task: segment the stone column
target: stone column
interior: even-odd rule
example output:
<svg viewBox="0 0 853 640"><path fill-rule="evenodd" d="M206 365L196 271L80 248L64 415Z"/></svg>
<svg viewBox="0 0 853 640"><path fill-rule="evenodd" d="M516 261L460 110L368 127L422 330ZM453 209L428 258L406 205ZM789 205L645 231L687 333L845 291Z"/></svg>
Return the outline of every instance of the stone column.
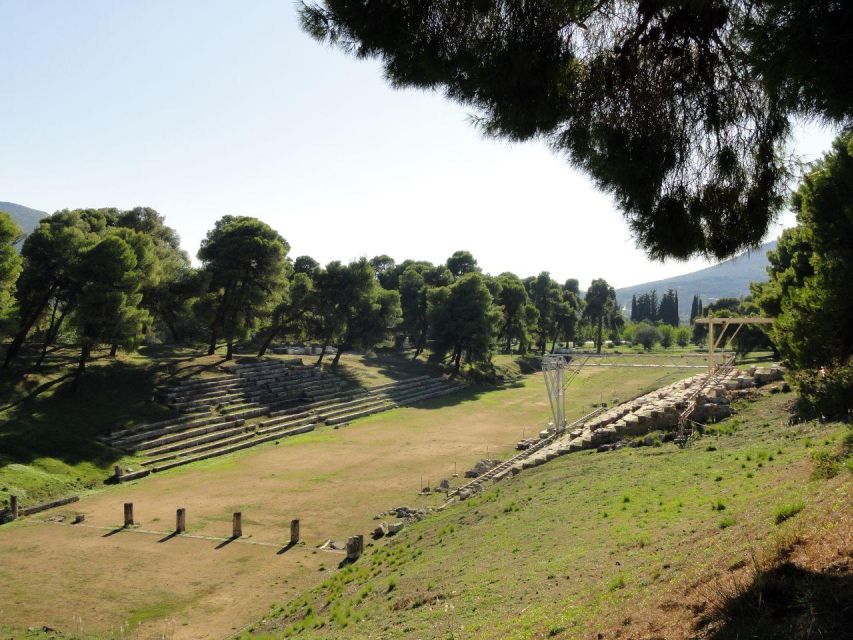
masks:
<svg viewBox="0 0 853 640"><path fill-rule="evenodd" d="M178 508L176 514L176 527L175 532L179 534L186 531L186 508Z"/></svg>
<svg viewBox="0 0 853 640"><path fill-rule="evenodd" d="M346 547L346 561L353 562L358 559L360 555L359 550L359 544L357 536L352 536L347 540Z"/></svg>
<svg viewBox="0 0 853 640"><path fill-rule="evenodd" d="M241 512L236 512L233 514L232 529L232 538L238 538L242 536L242 521Z"/></svg>
<svg viewBox="0 0 853 640"><path fill-rule="evenodd" d="M124 526L126 527L134 525L133 503L124 503Z"/></svg>
<svg viewBox="0 0 853 640"><path fill-rule="evenodd" d="M10 506L11 516L13 520L19 518L19 507L18 496L14 495L10 495Z"/></svg>
<svg viewBox="0 0 853 640"><path fill-rule="evenodd" d="M297 544L300 540L300 519L295 519L291 520L290 527L290 544L293 545Z"/></svg>

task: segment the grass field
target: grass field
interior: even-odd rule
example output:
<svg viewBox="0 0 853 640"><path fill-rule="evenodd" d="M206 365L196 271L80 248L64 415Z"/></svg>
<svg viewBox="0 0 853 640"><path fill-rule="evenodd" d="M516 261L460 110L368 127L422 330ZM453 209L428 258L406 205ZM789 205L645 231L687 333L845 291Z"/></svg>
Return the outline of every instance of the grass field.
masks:
<svg viewBox="0 0 853 640"><path fill-rule="evenodd" d="M74 638L223 638L237 633L247 637L366 638L465 638L612 637L656 637L638 632L638 625L691 624L691 614L677 615L672 601L697 604L696 585L782 543L811 522L833 537L843 530L832 523L853 521L850 473L841 467L833 479L812 478L814 452L833 450L844 430L842 424L787 424L790 394L774 395L741 407L738 416L716 425L687 451L668 445L603 454L574 454L522 474L468 501L436 513L393 538L370 544L362 560L338 572L341 554L316 550L323 541L371 531L375 514L398 505L439 507L440 497L419 495L419 487L464 471L480 458L509 456L515 441L541 428L550 415L541 375L521 375L529 364L508 357L496 361L504 386L474 386L450 396L368 417L341 429L329 428L109 488L100 483L117 453L96 446L92 438L115 424L130 424L155 417L164 410L149 401L152 383L202 370L217 362L174 352L173 359L155 367L148 356L94 366L84 407L53 386L5 410L27 422L0 427L0 437L23 448L24 462L0 465L0 478L20 480L41 471L49 478L34 479L30 496L83 488L81 502L0 527L0 637L52 637L34 630L46 625ZM595 403L624 400L695 371L599 368L585 370L570 387L569 418L582 415ZM342 374L367 386L420 374L428 366L389 356L344 356ZM170 536L177 506L188 510L188 536ZM117 532L126 500L134 503L138 528ZM244 539L228 542L231 512L243 512ZM304 543L287 549L288 523L300 518ZM91 464L90 484L68 479ZM64 419L69 429L85 429L86 439L61 434ZM74 513L86 514L83 525L67 524ZM59 434L67 439L72 452L51 440ZM684 637L683 627L656 636ZM846 594L847 582L828 591Z"/></svg>
<svg viewBox="0 0 853 640"><path fill-rule="evenodd" d="M70 374L73 370L76 354L66 349L58 349L41 369L6 374L0 380L0 504L13 492L27 505L99 488L116 463L133 467L137 461L97 442L95 438L114 429L168 418L178 414L151 399L156 385L169 384L188 376L203 377L217 374L216 367L224 362L221 356L199 357L196 350L168 347L143 347L140 351L111 359L103 351L95 355L78 390L72 393ZM344 356L340 371L344 377L361 386L372 386L411 376L437 372L438 367L393 356L372 355L368 356ZM306 356L306 362L315 360Z"/></svg>
<svg viewBox="0 0 853 640"><path fill-rule="evenodd" d="M683 593L719 571L751 564L751 559L784 546L794 533L816 525L828 548L837 545L840 562L853 555L853 474L841 473L833 479L813 478L812 452L835 448L846 429L841 424L787 424L790 394L780 394L741 406L739 416L725 422L685 451L671 445L601 454L587 453L564 457L507 481L478 496L412 526L389 541L381 541L362 558L301 597L277 608L244 637L375 638L564 638L613 637L634 618L669 618L680 623L683 616L671 615ZM848 567L824 602L811 603L833 612L836 623L851 606L853 575ZM635 629L622 629L624 637L685 637L683 628L644 636ZM739 628L742 637L792 637L779 632L756 636L748 621ZM823 634L818 624L813 633L795 637L845 637ZM715 593L710 589L698 598L710 603Z"/></svg>
<svg viewBox="0 0 853 640"><path fill-rule="evenodd" d="M548 407L541 375L526 376L502 387L473 387L449 396L365 418L342 429L322 428L313 433L182 468L121 486L91 488L78 503L0 528L0 546L5 551L0 571L0 623L20 629L45 625L82 636L120 637L128 623L137 637L220 638L258 619L275 604L285 602L321 582L336 567L341 555L315 550L323 541L371 531L374 514L399 504L437 506L439 498L418 496L421 480L432 484L468 468L481 457L507 456L520 436L540 429L548 420ZM686 375L674 370L611 370L586 371L571 387L570 415L582 415L594 402L624 399ZM372 383L412 374L409 364L345 357L345 371ZM140 530L111 533L121 521L121 504L133 501ZM281 553L291 518L301 519L304 544ZM230 530L231 512L243 511L245 539L222 545ZM190 536L170 537L176 507L186 507ZM44 395L35 400L56 421L55 409L71 410L64 397ZM49 518L77 513L87 516L84 525L50 522ZM50 456L36 440L30 468ZM127 398L143 395L128 382ZM167 369L155 375L175 375Z"/></svg>

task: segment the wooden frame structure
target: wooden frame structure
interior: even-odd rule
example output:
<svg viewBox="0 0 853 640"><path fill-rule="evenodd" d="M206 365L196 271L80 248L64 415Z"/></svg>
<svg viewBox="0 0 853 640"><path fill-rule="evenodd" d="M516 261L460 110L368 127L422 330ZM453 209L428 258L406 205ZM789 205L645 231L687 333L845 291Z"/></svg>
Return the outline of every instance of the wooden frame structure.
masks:
<svg viewBox="0 0 853 640"><path fill-rule="evenodd" d="M707 324L709 332L708 343L709 372L713 372L716 367L715 359L718 347L722 342L729 325L737 327L729 339L734 339L743 325L750 324L772 324L773 320L769 318L761 317L704 317L694 319L694 324ZM715 327L721 327L719 334L715 340Z"/></svg>

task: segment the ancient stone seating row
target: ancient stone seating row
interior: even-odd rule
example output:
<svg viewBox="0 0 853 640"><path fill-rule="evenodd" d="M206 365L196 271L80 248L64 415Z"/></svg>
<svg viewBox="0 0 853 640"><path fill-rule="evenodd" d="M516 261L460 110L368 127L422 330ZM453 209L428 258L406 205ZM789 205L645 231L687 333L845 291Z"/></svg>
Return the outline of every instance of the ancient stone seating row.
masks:
<svg viewBox="0 0 853 640"><path fill-rule="evenodd" d="M228 369L229 373L219 376L193 382L183 381L169 388L158 390L158 396L173 408L186 413L208 412L218 407L225 407L226 411L255 408L262 405L302 396L332 391L342 384L335 376L323 375L319 369L291 361L272 360L262 362L239 364Z"/></svg>
<svg viewBox="0 0 853 640"><path fill-rule="evenodd" d="M142 464L147 467L158 465L166 461L176 459L180 457L191 457L198 453L221 449L229 447L233 444L253 440L260 443L259 439L269 435L280 434L296 427L315 426L315 416L305 415L290 420L274 424L258 423L251 425L245 425L240 428L207 435L190 439L165 447L146 452L148 456Z"/></svg>
<svg viewBox="0 0 853 640"><path fill-rule="evenodd" d="M359 418L400 406L414 403L454 392L462 387L462 383L449 383L441 381L436 381L432 383L388 392L387 399L379 399L374 402L366 401L359 406L352 406L335 411L321 412L321 416L327 424L343 424Z"/></svg>
<svg viewBox="0 0 853 640"><path fill-rule="evenodd" d="M108 436L100 438L100 440L118 448L133 449L136 443L151 439L167 434L189 430L197 427L214 424L220 424L234 419L228 416L212 415L197 416L186 415L175 419L141 425L135 428L121 430L114 432Z"/></svg>
<svg viewBox="0 0 853 640"><path fill-rule="evenodd" d="M193 455L190 455L156 465L151 467L151 472L157 472L167 470L179 466L231 453L260 444L278 439L312 431L314 428L314 424L304 426L295 428L257 436L245 441L236 443Z"/></svg>
<svg viewBox="0 0 853 640"><path fill-rule="evenodd" d="M219 408L222 413L185 416L115 432L107 441L114 446L144 453L143 470L128 477L162 470L227 453L279 438L312 430L317 423L340 424L370 414L452 392L462 385L424 376L381 385L368 389L341 389L342 382L333 376L318 377L312 368L311 373L293 376L292 393L283 393L275 386L269 387L276 393L253 401L245 401ZM270 385L270 373L281 373L278 366L258 363L252 365L254 380L262 379ZM209 393L210 385L200 387L200 393ZM219 380L216 384L225 385L226 380ZM229 378L247 378L233 374Z"/></svg>
<svg viewBox="0 0 853 640"><path fill-rule="evenodd" d="M328 419L328 424L338 424L405 404L452 392L460 387L460 383L447 383L424 376L417 379L383 385L360 392L361 397L367 401L354 404L349 399L355 394L347 393L342 402L324 401L321 408L306 409L309 405L300 406L298 411L292 409L285 412L271 412L266 415L279 414L253 424L228 425L219 431L203 429L185 433L184 439L171 441L165 445L145 449L148 458L141 464L153 470L168 468L196 460L196 456L203 453L205 458L232 452L232 445L238 445L243 448L268 441L295 428L311 427Z"/></svg>

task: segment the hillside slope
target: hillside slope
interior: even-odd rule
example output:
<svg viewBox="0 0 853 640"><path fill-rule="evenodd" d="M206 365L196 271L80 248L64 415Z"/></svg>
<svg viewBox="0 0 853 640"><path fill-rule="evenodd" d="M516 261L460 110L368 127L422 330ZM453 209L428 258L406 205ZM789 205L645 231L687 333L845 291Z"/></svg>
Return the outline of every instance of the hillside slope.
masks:
<svg viewBox="0 0 853 640"><path fill-rule="evenodd" d="M670 288L678 291L679 301L679 314L684 322L688 319L693 295L699 294L705 304L723 297L739 297L749 294L749 282L766 280L767 252L776 248L776 241L772 241L749 253L745 253L710 267L671 278L648 282L616 290L618 304L629 311L632 296L656 290L659 296Z"/></svg>
<svg viewBox="0 0 853 640"><path fill-rule="evenodd" d="M33 209L14 203L0 201L0 210L9 214L23 230L27 234L31 233L38 225L39 221L44 217L50 215L45 212Z"/></svg>
<svg viewBox="0 0 853 640"><path fill-rule="evenodd" d="M849 522L853 514L853 475L845 471L831 480L812 478L811 451L836 447L845 428L840 424L807 423L792 427L787 425L789 394L775 394L741 406L741 415L720 424L693 446L681 450L673 445L566 456L525 472L466 501L404 528L397 536L368 545L364 557L333 575L321 586L276 609L241 638L538 638L691 637L700 617L725 604L723 591L704 593L705 610L690 595L711 576L753 566L754 557L777 552L807 525L821 524L820 534L835 536L825 544L844 561L853 551L847 528L834 529L827 524ZM853 572L836 562L835 587L822 593L809 622L817 637L837 637L845 599L853 593ZM741 626L742 637L813 637L785 631L778 625L772 635L757 635ZM770 620L773 625L790 623L781 613ZM645 628L624 630L642 619ZM659 631L677 622L684 627ZM758 623L747 616L746 626Z"/></svg>

